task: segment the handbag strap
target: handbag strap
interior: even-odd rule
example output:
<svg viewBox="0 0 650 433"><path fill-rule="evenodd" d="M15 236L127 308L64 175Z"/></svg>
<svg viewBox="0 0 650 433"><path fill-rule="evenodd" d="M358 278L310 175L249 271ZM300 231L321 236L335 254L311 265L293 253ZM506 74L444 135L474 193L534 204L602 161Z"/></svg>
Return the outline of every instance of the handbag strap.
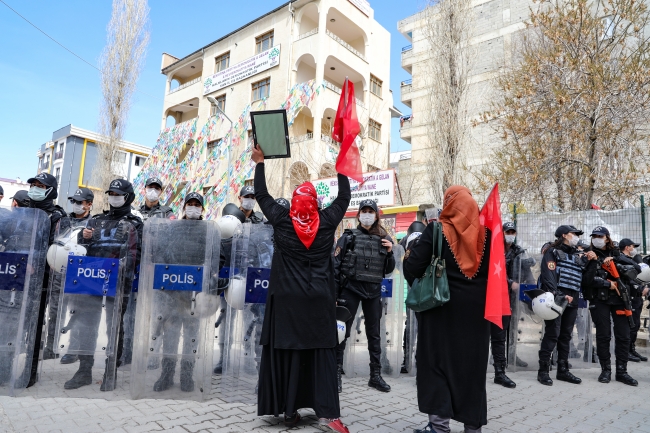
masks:
<svg viewBox="0 0 650 433"><path fill-rule="evenodd" d="M435 233L435 242L436 248L435 246L434 256L438 258L441 258L442 252L442 240L443 236L442 231L442 226L440 222L436 222Z"/></svg>

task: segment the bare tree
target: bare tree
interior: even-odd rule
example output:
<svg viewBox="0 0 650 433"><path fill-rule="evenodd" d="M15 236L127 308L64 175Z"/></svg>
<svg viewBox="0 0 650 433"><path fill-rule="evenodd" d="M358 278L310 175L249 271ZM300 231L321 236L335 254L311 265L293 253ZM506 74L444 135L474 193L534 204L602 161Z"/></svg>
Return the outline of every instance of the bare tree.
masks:
<svg viewBox="0 0 650 433"><path fill-rule="evenodd" d="M461 160L470 139L469 86L469 79L476 54L476 47L470 43L475 22L472 0L430 0L423 13L424 17L423 35L427 48L422 74L427 92L422 119L414 119L415 124L426 124L426 139L429 146L426 150L429 188L433 191L432 198L435 202L441 203L444 190L452 184L460 182Z"/></svg>
<svg viewBox="0 0 650 433"><path fill-rule="evenodd" d="M118 157L119 143L122 139L138 78L144 64L146 49L149 41L148 18L149 11L147 0L113 0L112 16L107 28L107 43L100 59L102 97L99 121L99 131L103 139L98 145L98 155L92 176L91 185L105 190L112 178L124 176L121 162ZM104 194L98 194L95 209L102 210Z"/></svg>
<svg viewBox="0 0 650 433"><path fill-rule="evenodd" d="M573 210L588 209L594 204L604 207L621 207L626 200L634 201L638 193L648 186L648 171L647 126L650 120L650 41L647 31L650 21L650 11L646 2L631 0L540 0L538 8L531 11L531 17L515 51L515 65L497 78L495 85L499 95L482 119L493 126L503 142L482 174L482 187L487 190L495 180L500 180L504 199L510 202L524 203L529 210Z"/></svg>

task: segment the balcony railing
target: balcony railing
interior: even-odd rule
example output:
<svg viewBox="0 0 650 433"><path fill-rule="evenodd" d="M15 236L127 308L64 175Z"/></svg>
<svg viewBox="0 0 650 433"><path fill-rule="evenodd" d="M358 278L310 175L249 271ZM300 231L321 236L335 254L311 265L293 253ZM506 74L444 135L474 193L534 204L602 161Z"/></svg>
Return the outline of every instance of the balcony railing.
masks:
<svg viewBox="0 0 650 433"><path fill-rule="evenodd" d="M325 80L324 83L325 87L326 87L331 90L340 95L342 91L342 89L335 85ZM360 107L365 108L365 103L357 98L355 98L357 103Z"/></svg>
<svg viewBox="0 0 650 433"><path fill-rule="evenodd" d="M337 142L330 136L325 134L321 134L321 141L327 144L335 147L339 147L340 145L341 144Z"/></svg>
<svg viewBox="0 0 650 433"><path fill-rule="evenodd" d="M334 40L340 44L358 57L367 62L365 56L346 42L328 30L326 30L326 34L328 35Z"/></svg>
<svg viewBox="0 0 650 433"><path fill-rule="evenodd" d="M171 89L169 90L168 94L171 94L175 92L179 91L192 85L198 83L202 81L202 77L198 77L188 82L178 86L177 88Z"/></svg>
<svg viewBox="0 0 650 433"><path fill-rule="evenodd" d="M402 48L402 53L409 51L411 51L413 48L412 44L405 46Z"/></svg>
<svg viewBox="0 0 650 433"><path fill-rule="evenodd" d="M300 35L297 37L296 41L298 41L314 35L317 34L319 29L317 28L315 28L308 32Z"/></svg>
<svg viewBox="0 0 650 433"><path fill-rule="evenodd" d="M412 79L407 79L409 80L405 80L401 82L401 86L413 85L412 84Z"/></svg>
<svg viewBox="0 0 650 433"><path fill-rule="evenodd" d="M402 98L406 95L408 95L412 90L412 85L408 84L410 85L402 85L401 88L401 92Z"/></svg>
<svg viewBox="0 0 650 433"><path fill-rule="evenodd" d="M54 160L57 160L63 158L63 152L62 150L60 151L55 153L54 156Z"/></svg>
<svg viewBox="0 0 650 433"><path fill-rule="evenodd" d="M313 137L313 133L309 133L303 135L291 137L290 139L290 143L293 144L301 143L313 140L314 136Z"/></svg>
<svg viewBox="0 0 650 433"><path fill-rule="evenodd" d="M48 169L50 164L48 159L47 161L42 161L39 167L43 170L44 169Z"/></svg>

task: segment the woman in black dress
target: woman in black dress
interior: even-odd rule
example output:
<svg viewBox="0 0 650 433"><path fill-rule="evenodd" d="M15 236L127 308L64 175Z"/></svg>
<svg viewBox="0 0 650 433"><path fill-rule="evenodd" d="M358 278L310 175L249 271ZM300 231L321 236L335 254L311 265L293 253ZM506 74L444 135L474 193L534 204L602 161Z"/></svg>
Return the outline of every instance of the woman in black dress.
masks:
<svg viewBox="0 0 650 433"><path fill-rule="evenodd" d="M480 224L478 205L467 188L460 186L452 186L445 192L443 209L439 219L443 229L442 257L445 261L451 300L442 306L420 313L418 320L418 345L416 354L418 403L420 411L429 415L429 423L422 429L415 429L414 433L446 433L450 431L449 424L450 419L464 423L466 433L480 432L482 426L487 424L486 376L489 350L490 322L484 319L489 261L489 250L490 234L488 229ZM423 275L431 260L433 248L433 224L429 224L421 236L417 239L404 260L404 273L409 284Z"/></svg>
<svg viewBox="0 0 650 433"><path fill-rule="evenodd" d="M347 433L348 429L341 423L337 383L336 347L338 342L336 326L336 292L332 254L335 233L344 216L351 198L350 185L347 176L338 175L338 197L328 208L319 211L315 188L308 181L294 190L290 210L279 204L268 194L265 180L264 155L260 149L253 148L253 161L257 163L254 182L257 202L273 228L275 245L263 327L260 343L263 347L260 368L258 399L258 415L274 415L285 414L285 424L290 427L295 426L300 419L299 408L313 408L319 420L319 427L326 430Z"/></svg>

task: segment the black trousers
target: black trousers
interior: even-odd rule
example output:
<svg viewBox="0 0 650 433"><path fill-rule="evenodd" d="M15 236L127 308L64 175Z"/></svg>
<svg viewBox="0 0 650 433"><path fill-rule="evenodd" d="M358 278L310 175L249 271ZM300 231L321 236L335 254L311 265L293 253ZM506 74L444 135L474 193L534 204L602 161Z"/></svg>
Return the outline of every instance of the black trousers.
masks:
<svg viewBox="0 0 650 433"><path fill-rule="evenodd" d="M509 329L511 318L511 316L503 316L502 319L503 330L493 323L491 323L491 344L492 354L494 361L494 365L500 364L505 366L507 363L506 350L506 346Z"/></svg>
<svg viewBox="0 0 650 433"><path fill-rule="evenodd" d="M634 349L637 336L641 324L640 320L643 307L643 299L640 295L632 299L631 302L633 310L633 317L635 325L630 331L630 350Z"/></svg>
<svg viewBox="0 0 650 433"><path fill-rule="evenodd" d="M545 321L545 328L539 352L539 360L550 362L551 356L553 351L557 345L558 361L568 361L570 346L573 330L577 316L578 308L570 306L567 306L561 316L553 320L549 320Z"/></svg>
<svg viewBox="0 0 650 433"><path fill-rule="evenodd" d="M630 327L628 319L625 315L617 315L616 310L623 310L623 305L612 305L596 301L590 308L592 319L596 328L596 337L597 353L599 360L611 360L610 345L612 334L611 330L613 321L615 344L615 352L616 360L622 362L627 362L629 358L630 340Z"/></svg>
<svg viewBox="0 0 650 433"><path fill-rule="evenodd" d="M370 357L370 363L380 365L381 351L380 322L382 315L382 306L381 297L377 297L372 299L363 299L355 293L344 289L341 294L340 299L346 300L346 307L350 312L352 316L346 323L346 339L336 347L337 364L342 364L346 345L346 341L350 336L350 332L354 322L359 305L361 305L364 316L366 335L368 343L368 349Z"/></svg>

